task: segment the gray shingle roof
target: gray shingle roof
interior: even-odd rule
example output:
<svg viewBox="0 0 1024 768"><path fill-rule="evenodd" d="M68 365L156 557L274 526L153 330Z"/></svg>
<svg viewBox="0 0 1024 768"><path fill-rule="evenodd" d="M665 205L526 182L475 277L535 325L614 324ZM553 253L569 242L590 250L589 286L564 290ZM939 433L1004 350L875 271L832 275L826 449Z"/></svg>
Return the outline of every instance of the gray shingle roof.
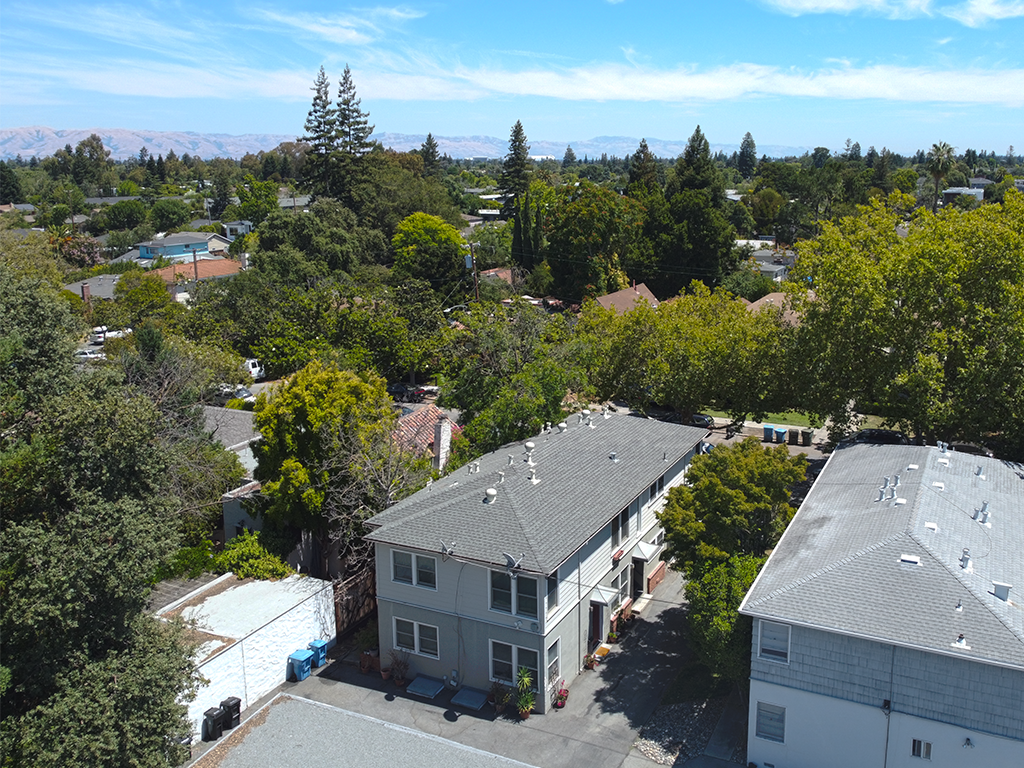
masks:
<svg viewBox="0 0 1024 768"><path fill-rule="evenodd" d="M254 412L204 405L203 411L206 428L225 448L231 449L250 442L259 436L254 426Z"/></svg>
<svg viewBox="0 0 1024 768"><path fill-rule="evenodd" d="M955 452L943 454L935 447L856 444L836 450L739 609L743 613L962 656L973 659L1024 668L1024 466ZM895 500L876 501L884 476L901 477ZM995 597L992 581L1016 585L1007 603ZM991 516L987 526L974 519L986 500ZM970 549L971 568L961 568L962 549ZM904 554L919 558L919 565L902 562ZM962 632L968 649L952 644Z"/></svg>
<svg viewBox="0 0 1024 768"><path fill-rule="evenodd" d="M371 519L368 540L428 551L439 551L441 542L456 542L455 553L460 557L503 566L503 551L518 557L523 554L522 569L548 575L604 526L642 491L688 453L705 435L707 430L627 416L597 416L590 428L571 416L566 433L557 430L532 438L537 483L531 483L524 442L512 444L481 458L479 472L471 472L467 465ZM493 487L498 493L493 503L485 503L485 490ZM617 462L608 458L614 450Z"/></svg>

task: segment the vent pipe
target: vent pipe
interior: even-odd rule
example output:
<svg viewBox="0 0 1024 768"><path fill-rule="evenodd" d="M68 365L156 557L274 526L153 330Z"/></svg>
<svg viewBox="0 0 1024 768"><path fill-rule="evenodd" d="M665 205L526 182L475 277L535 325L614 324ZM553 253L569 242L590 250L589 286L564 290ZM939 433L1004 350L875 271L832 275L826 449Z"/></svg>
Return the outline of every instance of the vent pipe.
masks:
<svg viewBox="0 0 1024 768"><path fill-rule="evenodd" d="M512 466L514 463L514 458L513 454L508 454L508 466Z"/></svg>
<svg viewBox="0 0 1024 768"><path fill-rule="evenodd" d="M499 471L498 474L499 478L498 482L499 484L503 484L505 479L505 472L503 471Z"/></svg>
<svg viewBox="0 0 1024 768"><path fill-rule="evenodd" d="M1009 592L1012 587L1011 584L993 581L994 593L997 598L1004 602L1009 602Z"/></svg>
<svg viewBox="0 0 1024 768"><path fill-rule="evenodd" d="M883 480L883 484L881 487L884 489L888 488L889 486L890 477L889 476L885 476Z"/></svg>
<svg viewBox="0 0 1024 768"><path fill-rule="evenodd" d="M980 515L978 521L980 524L985 525L989 523L990 515L988 508L988 501L984 502L980 511Z"/></svg>
<svg viewBox="0 0 1024 768"><path fill-rule="evenodd" d="M895 500L897 491L895 486L890 486L889 489L889 494L888 496L889 500Z"/></svg>
<svg viewBox="0 0 1024 768"><path fill-rule="evenodd" d="M965 570L969 570L971 565L970 552L969 548L963 548L962 553L960 560L961 568Z"/></svg>
<svg viewBox="0 0 1024 768"><path fill-rule="evenodd" d="M901 475L897 474L894 479L893 486L895 488L900 486L900 476Z"/></svg>
<svg viewBox="0 0 1024 768"><path fill-rule="evenodd" d="M978 466L975 473L976 476L983 477L983 467L982 465L978 465Z"/></svg>
<svg viewBox="0 0 1024 768"><path fill-rule="evenodd" d="M880 501L884 500L885 496L885 488L881 487L878 490L878 497L876 501Z"/></svg>
<svg viewBox="0 0 1024 768"><path fill-rule="evenodd" d="M532 455L535 448L535 444L531 441L525 442L525 449L527 456L527 464L533 467L534 463Z"/></svg>
<svg viewBox="0 0 1024 768"><path fill-rule="evenodd" d="M617 456L617 452L615 451L611 451L609 455L610 460L615 463L618 463L619 460Z"/></svg>
<svg viewBox="0 0 1024 768"><path fill-rule="evenodd" d="M536 469L532 467L529 471L528 479L531 484L536 484L540 482L536 475Z"/></svg>

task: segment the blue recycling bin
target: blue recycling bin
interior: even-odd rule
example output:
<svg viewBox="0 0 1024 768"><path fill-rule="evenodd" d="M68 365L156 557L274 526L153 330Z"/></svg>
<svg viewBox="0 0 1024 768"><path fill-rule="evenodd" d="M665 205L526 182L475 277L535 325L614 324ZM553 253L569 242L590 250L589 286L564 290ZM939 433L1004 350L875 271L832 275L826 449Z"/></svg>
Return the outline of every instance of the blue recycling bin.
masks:
<svg viewBox="0 0 1024 768"><path fill-rule="evenodd" d="M312 662L312 666L317 668L326 664L327 640L318 639L312 641L307 648L313 653Z"/></svg>
<svg viewBox="0 0 1024 768"><path fill-rule="evenodd" d="M774 425L766 424L764 426L764 441L769 443L773 442L774 438Z"/></svg>
<svg viewBox="0 0 1024 768"><path fill-rule="evenodd" d="M289 678L296 682L304 680L310 676L311 672L311 662L314 654L311 650L304 649L296 651L289 656Z"/></svg>
<svg viewBox="0 0 1024 768"><path fill-rule="evenodd" d="M787 435L787 429L783 427L775 427L775 442L782 444L786 443Z"/></svg>

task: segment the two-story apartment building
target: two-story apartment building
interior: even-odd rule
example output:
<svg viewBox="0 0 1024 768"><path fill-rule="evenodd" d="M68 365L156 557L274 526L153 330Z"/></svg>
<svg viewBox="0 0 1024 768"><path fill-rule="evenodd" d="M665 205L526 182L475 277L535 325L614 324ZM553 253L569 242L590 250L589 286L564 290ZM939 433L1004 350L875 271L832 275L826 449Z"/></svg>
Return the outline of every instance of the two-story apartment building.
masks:
<svg viewBox="0 0 1024 768"><path fill-rule="evenodd" d="M570 683L581 669L583 657L605 638L614 614L628 601L649 590L648 578L659 568L664 535L656 517L671 487L683 482L687 466L707 434L706 430L639 418L584 412L524 443L508 445L447 476L371 519L368 539L375 544L380 649L385 659L392 649L408 650L414 672L459 685L486 689L493 680L512 684L519 666L529 668L538 682L537 708L543 712L550 704L552 687L564 678Z"/></svg>
<svg viewBox="0 0 1024 768"><path fill-rule="evenodd" d="M1024 765L1024 601L1012 586L1024 587L1024 466L936 447L856 444L835 451L741 605L740 612L753 617L747 756L750 763L767 768L882 766L888 768L942 766L1003 768Z"/></svg>

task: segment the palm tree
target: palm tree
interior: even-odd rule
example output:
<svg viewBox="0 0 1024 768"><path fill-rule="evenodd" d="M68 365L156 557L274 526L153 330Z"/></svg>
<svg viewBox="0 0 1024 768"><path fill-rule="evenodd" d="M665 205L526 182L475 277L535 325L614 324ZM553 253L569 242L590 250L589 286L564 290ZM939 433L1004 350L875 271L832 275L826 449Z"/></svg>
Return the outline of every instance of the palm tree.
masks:
<svg viewBox="0 0 1024 768"><path fill-rule="evenodd" d="M940 180L946 176L952 168L955 157L955 149L945 142L940 142L933 145L928 155L926 163L927 170L933 177L935 184L935 191L933 201L933 214L936 211Z"/></svg>

